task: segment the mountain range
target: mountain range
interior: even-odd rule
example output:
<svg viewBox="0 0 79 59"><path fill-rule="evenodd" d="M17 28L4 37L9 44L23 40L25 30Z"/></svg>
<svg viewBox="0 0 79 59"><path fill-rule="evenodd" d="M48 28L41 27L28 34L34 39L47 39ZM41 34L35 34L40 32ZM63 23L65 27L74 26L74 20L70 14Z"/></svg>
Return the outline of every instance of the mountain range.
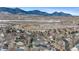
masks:
<svg viewBox="0 0 79 59"><path fill-rule="evenodd" d="M0 7L0 13L5 13L16 14L29 15L34 15L47 16L72 16L72 15L67 13L61 12L54 12L50 14L50 13L45 12L37 10L27 11L23 10L19 8L12 8L4 7Z"/></svg>

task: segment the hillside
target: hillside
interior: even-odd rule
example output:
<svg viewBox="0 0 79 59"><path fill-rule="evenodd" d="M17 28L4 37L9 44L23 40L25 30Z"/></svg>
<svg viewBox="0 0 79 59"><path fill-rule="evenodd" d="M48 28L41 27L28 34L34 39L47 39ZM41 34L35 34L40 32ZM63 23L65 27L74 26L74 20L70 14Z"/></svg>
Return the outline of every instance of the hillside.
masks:
<svg viewBox="0 0 79 59"><path fill-rule="evenodd" d="M26 15L30 15L43 16L72 16L72 15L67 13L61 12L55 12L51 13L43 12L38 10L26 11L19 8L10 8L4 7L0 7L0 13L2 13L7 14L5 13L10 14L15 14Z"/></svg>

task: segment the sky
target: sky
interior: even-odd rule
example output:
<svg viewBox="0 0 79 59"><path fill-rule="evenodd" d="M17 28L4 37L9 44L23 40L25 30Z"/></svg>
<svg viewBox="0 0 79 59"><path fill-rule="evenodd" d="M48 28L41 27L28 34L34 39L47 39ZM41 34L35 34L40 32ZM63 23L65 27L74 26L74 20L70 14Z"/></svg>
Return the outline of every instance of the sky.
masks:
<svg viewBox="0 0 79 59"><path fill-rule="evenodd" d="M58 12L62 12L71 14L75 16L79 16L79 7L19 7L22 9L26 11L37 10L44 11L42 12L52 13L56 11Z"/></svg>

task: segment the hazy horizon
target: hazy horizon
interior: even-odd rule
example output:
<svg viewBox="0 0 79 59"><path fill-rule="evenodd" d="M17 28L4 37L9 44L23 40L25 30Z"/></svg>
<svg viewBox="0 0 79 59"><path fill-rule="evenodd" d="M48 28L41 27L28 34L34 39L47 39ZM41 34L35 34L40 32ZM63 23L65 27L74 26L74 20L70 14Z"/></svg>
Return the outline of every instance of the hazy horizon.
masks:
<svg viewBox="0 0 79 59"><path fill-rule="evenodd" d="M79 7L18 7L21 9L27 11L38 10L49 13L52 13L57 11L58 12L62 12L71 14L75 16L79 16Z"/></svg>

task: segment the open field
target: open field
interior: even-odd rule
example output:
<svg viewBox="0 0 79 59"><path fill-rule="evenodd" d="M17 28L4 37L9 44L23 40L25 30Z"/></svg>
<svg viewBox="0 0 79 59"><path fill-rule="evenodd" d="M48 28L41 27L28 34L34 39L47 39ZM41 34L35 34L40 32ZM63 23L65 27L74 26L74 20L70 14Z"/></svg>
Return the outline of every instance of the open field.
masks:
<svg viewBox="0 0 79 59"><path fill-rule="evenodd" d="M79 44L79 18L78 16L70 17L50 17L46 16L48 17L44 16L31 16L27 15L29 16L22 15L18 16L20 15L0 15L1 16L0 19L1 19L0 22L0 43L1 41L0 45L1 49L5 50L14 51L19 50L23 51L21 50L26 51L43 51L47 50L52 51L50 50L55 51L68 51L73 50L73 46L74 48L75 46L78 51L78 47L76 47L76 44Z"/></svg>

